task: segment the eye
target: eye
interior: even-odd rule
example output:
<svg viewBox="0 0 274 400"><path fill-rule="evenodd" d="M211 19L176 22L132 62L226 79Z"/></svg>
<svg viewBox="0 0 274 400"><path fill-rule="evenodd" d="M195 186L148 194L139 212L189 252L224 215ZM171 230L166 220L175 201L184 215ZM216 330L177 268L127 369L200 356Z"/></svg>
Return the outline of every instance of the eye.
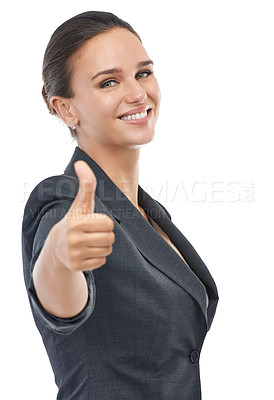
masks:
<svg viewBox="0 0 274 400"><path fill-rule="evenodd" d="M147 70L143 71L142 71L137 74L137 77L141 77L139 76L143 77L141 75L146 74L148 75L144 76L145 77L149 76L149 75L153 74L153 71Z"/></svg>
<svg viewBox="0 0 274 400"><path fill-rule="evenodd" d="M114 80L109 80L104 82L103 81L100 85L100 88L108 88L114 86L109 84L112 82L117 82Z"/></svg>
<svg viewBox="0 0 274 400"><path fill-rule="evenodd" d="M100 84L100 88L109 88L114 86L116 85L111 85L112 82L116 83L118 82L112 79L111 79L106 81L105 81ZM152 72L154 71L147 70L139 72L136 76L138 79L143 77L145 78L150 75L154 73ZM146 74L145 76L143 75Z"/></svg>

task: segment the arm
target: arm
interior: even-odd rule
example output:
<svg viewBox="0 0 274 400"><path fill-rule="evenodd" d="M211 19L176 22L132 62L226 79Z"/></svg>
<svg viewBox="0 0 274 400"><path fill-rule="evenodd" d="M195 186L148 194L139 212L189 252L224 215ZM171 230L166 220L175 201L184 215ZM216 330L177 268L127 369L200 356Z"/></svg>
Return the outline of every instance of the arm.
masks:
<svg viewBox="0 0 274 400"><path fill-rule="evenodd" d="M88 297L88 290L86 278L81 271L72 271L70 270L58 260L55 254L54 243L56 243L56 229L58 228L58 224L56 224L49 233L38 258L34 266L33 275L34 286L38 299L46 311L58 317L65 318L70 318L80 313L87 303Z"/></svg>
<svg viewBox="0 0 274 400"><path fill-rule="evenodd" d="M56 317L68 319L78 315L86 306L88 299L88 283L92 281L91 277L87 280L87 276L91 270L98 268L105 264L107 255L111 254L115 236L113 231L114 224L111 218L104 214L94 213L94 199L96 183L95 175L86 163L82 161L78 161L75 168L80 182L78 192L66 215L50 229L33 269L32 275L35 294L45 311Z"/></svg>

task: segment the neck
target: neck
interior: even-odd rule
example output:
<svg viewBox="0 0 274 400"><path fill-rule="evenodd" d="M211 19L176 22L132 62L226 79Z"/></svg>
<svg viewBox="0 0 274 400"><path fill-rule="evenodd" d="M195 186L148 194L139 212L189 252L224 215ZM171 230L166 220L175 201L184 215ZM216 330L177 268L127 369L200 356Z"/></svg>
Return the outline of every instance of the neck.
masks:
<svg viewBox="0 0 274 400"><path fill-rule="evenodd" d="M102 145L101 143L94 143L86 144L78 143L78 147L82 150L89 156L99 165L115 184L133 204L139 210L138 201L138 190L139 168L140 147L136 148L127 148L123 147Z"/></svg>

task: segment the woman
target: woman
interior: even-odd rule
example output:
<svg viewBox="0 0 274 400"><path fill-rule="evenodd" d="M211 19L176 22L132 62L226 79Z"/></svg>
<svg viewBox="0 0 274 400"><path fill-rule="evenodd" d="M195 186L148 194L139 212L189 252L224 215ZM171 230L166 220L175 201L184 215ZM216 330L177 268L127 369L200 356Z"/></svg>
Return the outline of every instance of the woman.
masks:
<svg viewBox="0 0 274 400"><path fill-rule="evenodd" d="M138 163L141 145L152 141L160 104L160 90L153 72L153 62L147 54L138 35L131 26L111 13L97 11L80 14L63 23L53 34L45 52L43 67L43 96L51 113L64 120L77 144L74 153L63 174L44 179L33 190L25 207L22 236L24 275L33 315L49 356L59 390L58 399L66 400L117 399L197 400L201 398L199 370L199 356L204 338L212 323L218 300L217 288L207 268L195 250L171 220L169 212L138 185Z"/></svg>

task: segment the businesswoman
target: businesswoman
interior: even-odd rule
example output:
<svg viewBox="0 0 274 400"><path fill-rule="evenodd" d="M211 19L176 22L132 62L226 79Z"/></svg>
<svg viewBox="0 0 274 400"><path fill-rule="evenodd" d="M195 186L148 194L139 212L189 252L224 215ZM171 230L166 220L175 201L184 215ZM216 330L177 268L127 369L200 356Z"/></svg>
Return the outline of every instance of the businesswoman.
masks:
<svg viewBox="0 0 274 400"><path fill-rule="evenodd" d="M95 11L80 14L63 23L53 34L46 49L43 66L43 95L50 113L60 117L78 144L63 174L45 178L33 190L25 206L22 230L22 250L25 282L34 319L47 351L58 388L58 400L197 400L201 398L199 358L203 342L214 316L218 300L216 285L206 266L194 248L174 224L167 209L138 185L138 164L141 146L153 140L160 103L160 91L153 69L153 62L146 52L138 35L129 24L110 13Z"/></svg>

